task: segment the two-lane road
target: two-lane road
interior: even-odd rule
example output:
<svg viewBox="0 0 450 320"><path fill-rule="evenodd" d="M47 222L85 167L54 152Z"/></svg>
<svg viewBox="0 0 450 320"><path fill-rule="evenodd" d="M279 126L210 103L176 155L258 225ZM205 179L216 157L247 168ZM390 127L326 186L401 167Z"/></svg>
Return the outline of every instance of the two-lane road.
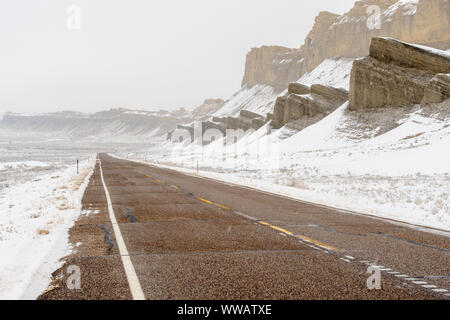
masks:
<svg viewBox="0 0 450 320"><path fill-rule="evenodd" d="M340 211L279 196L160 168L101 155L83 199L83 215L72 229L69 237L76 250L55 274L53 286L40 299L325 299L448 299L450 295L450 241L448 235L428 232L405 225ZM67 268L73 264L81 270L81 289L67 289ZM366 272L370 265L375 265L381 272L381 290L368 290L366 283L370 275Z"/></svg>

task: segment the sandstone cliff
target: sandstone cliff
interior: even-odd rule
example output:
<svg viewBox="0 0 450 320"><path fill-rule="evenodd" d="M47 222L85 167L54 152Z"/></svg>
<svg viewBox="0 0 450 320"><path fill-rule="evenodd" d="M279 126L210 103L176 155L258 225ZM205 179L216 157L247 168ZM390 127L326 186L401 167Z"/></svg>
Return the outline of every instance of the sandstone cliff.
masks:
<svg viewBox="0 0 450 320"><path fill-rule="evenodd" d="M286 95L278 97L275 104L272 124L273 128L277 129L287 124L296 129L300 130L320 120L333 111L338 107L348 100L348 92L343 89L339 89L327 86L316 84L308 87L298 83L291 83L289 87Z"/></svg>
<svg viewBox="0 0 450 320"><path fill-rule="evenodd" d="M343 56L348 57L363 57L369 53L370 42L373 37L391 37L407 42L420 44L442 49L450 49L450 0L368 0L366 1L356 1L355 6L347 13L341 16L327 12L321 12L316 18L314 25L300 49L291 49L280 47L265 47L254 49L247 55L245 75L242 84L251 87L257 84L267 84L277 88L287 88L288 84L297 80L304 74L312 70L326 59ZM379 6L380 19L374 20L376 12L369 10L371 5Z"/></svg>
<svg viewBox="0 0 450 320"><path fill-rule="evenodd" d="M389 38L374 38L371 44L369 57L354 61L350 83L350 95L349 110L367 109L387 106L398 107L422 103L440 102L450 97L450 83L448 73L450 73L450 55L444 51L413 45Z"/></svg>
<svg viewBox="0 0 450 320"><path fill-rule="evenodd" d="M246 85L252 87L258 84L266 84L278 88L291 77L290 73L292 70L292 58L295 54L295 50L279 46L264 46L260 48L254 48L247 54L245 72L242 82L242 88Z"/></svg>

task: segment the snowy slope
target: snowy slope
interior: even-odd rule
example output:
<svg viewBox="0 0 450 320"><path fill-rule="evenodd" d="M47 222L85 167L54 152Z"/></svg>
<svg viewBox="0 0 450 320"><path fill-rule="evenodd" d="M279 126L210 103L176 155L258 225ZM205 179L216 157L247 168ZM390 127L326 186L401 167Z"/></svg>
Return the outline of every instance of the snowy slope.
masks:
<svg viewBox="0 0 450 320"><path fill-rule="evenodd" d="M237 116L241 110L246 110L254 112L264 116L268 113L272 113L277 96L288 91L281 92L268 85L258 84L251 88L244 87L233 96L217 111L212 116L220 117ZM342 57L335 59L327 59L314 70L304 75L298 82L310 86L313 84L321 84L349 90L350 74L354 58L348 58Z"/></svg>
<svg viewBox="0 0 450 320"><path fill-rule="evenodd" d="M417 6L419 2L419 0L400 0L391 6L384 12L383 12L382 16L387 17L391 16L399 12L404 15L414 15L417 11Z"/></svg>
<svg viewBox="0 0 450 320"><path fill-rule="evenodd" d="M237 116L241 110L246 110L254 112L264 116L269 112L272 112L274 103L276 98L280 92L268 85L258 84L249 89L246 85L233 96L216 112L212 115L218 117Z"/></svg>
<svg viewBox="0 0 450 320"><path fill-rule="evenodd" d="M327 59L312 71L302 76L297 82L301 83L305 85L310 86L314 84L319 84L326 85L338 88L342 88L348 90L350 85L350 75L354 59L355 58L348 58L342 57L335 59Z"/></svg>

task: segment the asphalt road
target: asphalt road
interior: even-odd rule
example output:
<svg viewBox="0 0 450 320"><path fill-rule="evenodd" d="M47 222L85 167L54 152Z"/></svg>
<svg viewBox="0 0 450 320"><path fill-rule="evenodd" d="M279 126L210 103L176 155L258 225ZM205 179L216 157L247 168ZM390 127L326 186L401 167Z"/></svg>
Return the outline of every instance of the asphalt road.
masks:
<svg viewBox="0 0 450 320"><path fill-rule="evenodd" d="M63 267L55 272L52 286L39 299L42 299L253 299L450 299L450 240L448 234L328 208L250 189L156 167L118 159L102 154L82 200L84 213L70 232L70 239L76 251L65 260ZM380 271L380 289L369 290L367 286L370 265ZM70 265L80 269L80 288L66 285L73 282Z"/></svg>

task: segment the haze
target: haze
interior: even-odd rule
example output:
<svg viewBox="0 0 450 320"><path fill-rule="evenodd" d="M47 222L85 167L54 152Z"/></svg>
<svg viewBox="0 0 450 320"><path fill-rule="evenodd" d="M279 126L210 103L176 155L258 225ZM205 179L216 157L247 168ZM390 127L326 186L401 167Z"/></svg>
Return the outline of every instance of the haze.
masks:
<svg viewBox="0 0 450 320"><path fill-rule="evenodd" d="M6 111L21 112L46 112L62 110L73 110L89 112L118 107L149 109L176 109L180 107L192 108L200 104L206 98L227 98L239 89L244 70L246 53L253 47L264 45L281 45L289 47L300 47L318 12L324 10L343 14L353 6L354 0L318 0L314 1L274 0L192 0L186 1L102 0L88 1L16 0L0 2L0 36L2 40L0 66L0 115ZM66 26L69 15L66 11L70 5L77 5L81 10L81 29L71 30Z"/></svg>

